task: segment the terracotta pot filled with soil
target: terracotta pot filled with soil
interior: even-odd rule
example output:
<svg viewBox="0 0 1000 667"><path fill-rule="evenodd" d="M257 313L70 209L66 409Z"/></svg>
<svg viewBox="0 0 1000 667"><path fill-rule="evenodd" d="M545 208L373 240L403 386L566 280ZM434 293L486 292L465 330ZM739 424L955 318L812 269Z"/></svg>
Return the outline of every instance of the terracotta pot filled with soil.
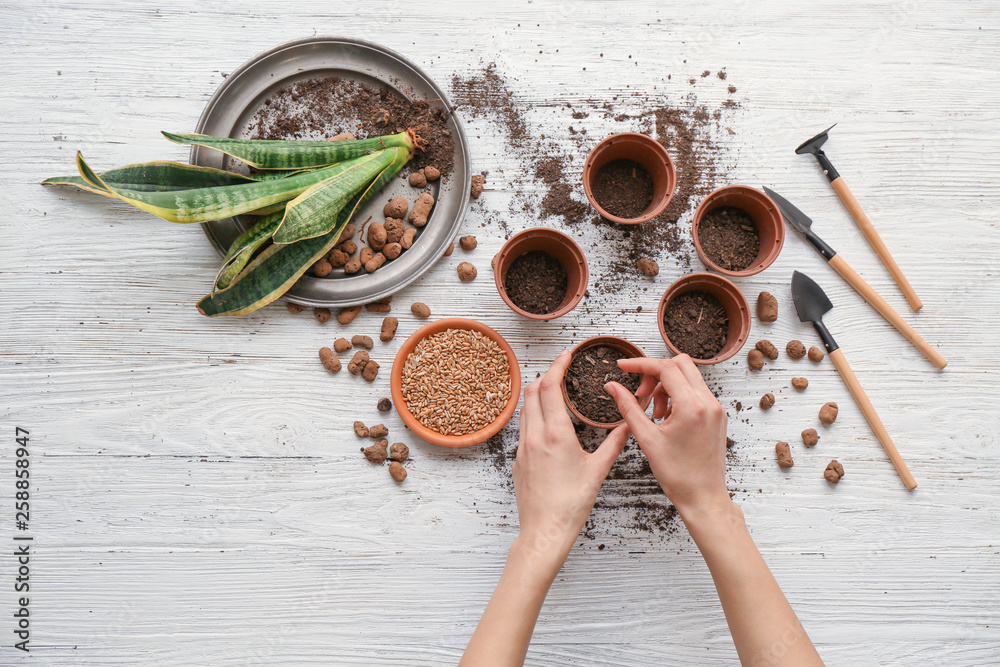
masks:
<svg viewBox="0 0 1000 667"><path fill-rule="evenodd" d="M676 172L670 156L665 147L647 135L636 133L621 133L609 137L598 144L588 155L583 171L584 188L588 200L601 216L616 223L631 224L646 222L663 212L672 199L676 185Z"/></svg>
<svg viewBox="0 0 1000 667"><path fill-rule="evenodd" d="M721 188L709 194L696 211L692 229L694 244L699 255L709 268L729 276L749 276L764 270L778 257L784 241L784 221L776 204L764 193L746 186L733 185Z"/></svg>
<svg viewBox="0 0 1000 667"><path fill-rule="evenodd" d="M625 339L613 336L598 336L583 341L572 350L571 363L565 375L562 390L567 407L576 418L591 427L613 429L624 422L613 398L603 387L607 382L616 381L632 392L637 390L641 381L641 375L622 371L617 364L618 359L646 356L640 348ZM651 396L637 400L644 410L651 401Z"/></svg>
<svg viewBox="0 0 1000 667"><path fill-rule="evenodd" d="M661 335L669 350L675 354L688 354L696 364L707 365L718 363L731 357L741 349L748 339L751 326L751 312L748 304L740 289L725 277L708 273L695 273L683 277L670 286L661 299L658 311L658 323Z"/></svg>
<svg viewBox="0 0 1000 667"><path fill-rule="evenodd" d="M505 243L497 257L494 273L496 288L507 305L517 313L532 319L549 320L562 316L572 310L582 298L588 286L589 272L584 253L572 238L561 232L547 228L532 228L518 233Z"/></svg>

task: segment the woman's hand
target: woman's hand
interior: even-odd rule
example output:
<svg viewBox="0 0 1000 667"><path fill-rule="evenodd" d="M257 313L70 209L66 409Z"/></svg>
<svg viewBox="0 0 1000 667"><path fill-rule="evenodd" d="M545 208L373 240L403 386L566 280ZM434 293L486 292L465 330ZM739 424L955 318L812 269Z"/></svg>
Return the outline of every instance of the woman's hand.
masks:
<svg viewBox="0 0 1000 667"><path fill-rule="evenodd" d="M552 576L557 573L589 516L602 483L629 436L627 424L614 429L594 453L588 453L582 449L564 403L562 385L571 357L568 351L561 354L543 376L525 388L520 418L520 438L513 473L520 524L519 541L523 547L533 551L550 567Z"/></svg>
<svg viewBox="0 0 1000 667"><path fill-rule="evenodd" d="M649 461L652 471L666 494L681 513L711 511L727 506L730 501L725 483L726 413L705 383L698 369L686 354L670 359L635 358L618 360L622 370L645 375L637 393L641 397L654 395L654 418L665 418L659 424L651 421L639 405L635 396L618 383L609 383L606 388L615 399L626 422Z"/></svg>

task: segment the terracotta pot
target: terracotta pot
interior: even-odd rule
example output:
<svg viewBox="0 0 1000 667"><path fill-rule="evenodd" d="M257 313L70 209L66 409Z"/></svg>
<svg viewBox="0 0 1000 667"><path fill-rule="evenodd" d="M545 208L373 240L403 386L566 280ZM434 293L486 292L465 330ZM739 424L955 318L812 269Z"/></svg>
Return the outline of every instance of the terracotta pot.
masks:
<svg viewBox="0 0 1000 667"><path fill-rule="evenodd" d="M597 346L607 346L619 350L630 358L646 356L642 349L625 339L614 336L598 336L584 340L571 350L571 358L575 357L578 353ZM591 427L606 429L612 429L622 424L625 420L620 420L611 424L596 422L586 417L579 412L570 400L564 381L562 387L562 394L567 407L572 414L582 422ZM641 407L645 410L652 399L652 395L638 400Z"/></svg>
<svg viewBox="0 0 1000 667"><path fill-rule="evenodd" d="M739 277L753 275L762 271L772 264L778 256L783 245L785 234L785 228L783 218L776 204L764 193L746 186L734 185L720 188L709 194L696 211L693 222L692 233L695 247L700 258L710 269L729 276ZM756 258L749 266L740 271L733 271L722 268L713 263L705 254L698 237L699 225L706 214L715 209L724 206L734 207L744 211L753 221L758 231L760 242L760 248Z"/></svg>
<svg viewBox="0 0 1000 667"><path fill-rule="evenodd" d="M716 356L709 359L692 359L696 364L703 365L715 364L730 358L742 348L748 339L751 327L751 312L747 301L738 287L729 280L721 276L709 273L695 273L680 278L667 289L660 301L658 312L658 325L660 333L667 347L674 355L683 354L668 338L664 325L664 313L669 302L677 296L692 291L704 291L717 298L725 309L729 322L729 327L726 343Z"/></svg>
<svg viewBox="0 0 1000 667"><path fill-rule="evenodd" d="M589 277L589 271L585 255L576 242L569 236L556 230L547 228L532 228L515 234L504 245L495 258L494 275L496 288L502 299L514 312L529 318L539 320L550 320L561 316L572 310L581 300L587 288ZM567 293L561 304L553 312L542 314L530 313L516 306L509 297L505 288L505 281L508 270L515 259L531 251L544 251L559 261L568 276Z"/></svg>
<svg viewBox="0 0 1000 667"><path fill-rule="evenodd" d="M394 360L390 376L390 390L394 407L404 423L413 433L426 440L435 444L450 447L464 447L485 441L501 430L512 417L520 396L521 386L521 379L518 362L511 347L503 337L490 327L474 320L463 318L445 318L422 326L403 343ZM486 427L468 434L458 436L441 434L421 424L409 410L402 394L401 381L403 365L418 343L429 335L441 332L450 328L478 331L496 342L505 352L508 358L511 380L511 398L496 420Z"/></svg>
<svg viewBox="0 0 1000 667"><path fill-rule="evenodd" d="M647 135L636 133L621 133L610 136L595 146L588 156L583 169L583 180L586 196L592 206L606 219L621 224L636 224L648 221L664 211L672 199L676 186L676 172L669 154L664 146ZM629 159L641 164L653 179L653 198L648 208L637 218L623 218L609 214L595 199L592 190L593 179L604 165L618 159Z"/></svg>

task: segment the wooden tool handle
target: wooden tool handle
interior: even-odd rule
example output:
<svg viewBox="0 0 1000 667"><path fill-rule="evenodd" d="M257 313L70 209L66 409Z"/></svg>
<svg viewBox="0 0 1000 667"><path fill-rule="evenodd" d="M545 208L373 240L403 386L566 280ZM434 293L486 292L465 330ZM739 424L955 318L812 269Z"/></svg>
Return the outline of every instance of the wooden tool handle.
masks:
<svg viewBox="0 0 1000 667"><path fill-rule="evenodd" d="M855 271L837 254L828 261L829 265L862 296L878 312L891 324L898 330L928 359L939 369L943 369L948 363L943 356L938 352L925 340Z"/></svg>
<svg viewBox="0 0 1000 667"><path fill-rule="evenodd" d="M837 177L831 184L876 253L888 270L913 309L918 310L922 307L922 303L897 264L871 222L850 190L842 177Z"/></svg>
<svg viewBox="0 0 1000 667"><path fill-rule="evenodd" d="M842 350L838 348L829 353L829 357L838 371L860 409L886 452L907 489L913 491L917 484L891 439L873 406L843 354Z"/></svg>

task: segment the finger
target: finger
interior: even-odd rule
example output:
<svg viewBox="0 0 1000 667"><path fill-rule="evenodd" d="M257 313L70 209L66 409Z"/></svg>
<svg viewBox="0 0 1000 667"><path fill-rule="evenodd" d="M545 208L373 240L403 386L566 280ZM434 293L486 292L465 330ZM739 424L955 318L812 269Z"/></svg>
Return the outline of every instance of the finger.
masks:
<svg viewBox="0 0 1000 667"><path fill-rule="evenodd" d="M648 374L642 376L641 383L635 393L639 398L644 398L652 394L659 383L659 377L656 375Z"/></svg>
<svg viewBox="0 0 1000 667"><path fill-rule="evenodd" d="M627 424L622 424L611 431L601 445L590 456L596 466L598 479L602 480L606 478L614 462L620 454L631 433Z"/></svg>
<svg viewBox="0 0 1000 667"><path fill-rule="evenodd" d="M709 400L713 401L717 400L715 396L707 385L698 367L688 355L684 354L674 358L674 361L697 395L701 396L705 400Z"/></svg>
<svg viewBox="0 0 1000 667"><path fill-rule="evenodd" d="M654 395L654 407L653 418L658 420L666 418L670 412L669 398L665 392L659 387Z"/></svg>
<svg viewBox="0 0 1000 667"><path fill-rule="evenodd" d="M562 392L562 386L566 370L570 364L571 356L569 351L565 349L556 359L538 382L539 388L539 397L542 419L546 422L550 421L557 422L562 420L570 421L566 410Z"/></svg>
<svg viewBox="0 0 1000 667"><path fill-rule="evenodd" d="M544 427L539 396L539 383L535 381L526 386L523 393L524 399L520 412L519 437L519 453L530 440L526 437L530 433L540 432Z"/></svg>
<svg viewBox="0 0 1000 667"><path fill-rule="evenodd" d="M657 433L657 427L648 417L636 399L634 395L617 382L610 382L605 385L605 390L609 392L614 399L631 432L635 434L638 439L650 439L655 437Z"/></svg>
<svg viewBox="0 0 1000 667"><path fill-rule="evenodd" d="M618 363L621 368L628 372L637 372L659 376L660 383L665 392L674 400L674 404L687 404L695 400L696 395L688 380L681 371L675 361L671 359L654 359L642 357L627 359L620 359Z"/></svg>

